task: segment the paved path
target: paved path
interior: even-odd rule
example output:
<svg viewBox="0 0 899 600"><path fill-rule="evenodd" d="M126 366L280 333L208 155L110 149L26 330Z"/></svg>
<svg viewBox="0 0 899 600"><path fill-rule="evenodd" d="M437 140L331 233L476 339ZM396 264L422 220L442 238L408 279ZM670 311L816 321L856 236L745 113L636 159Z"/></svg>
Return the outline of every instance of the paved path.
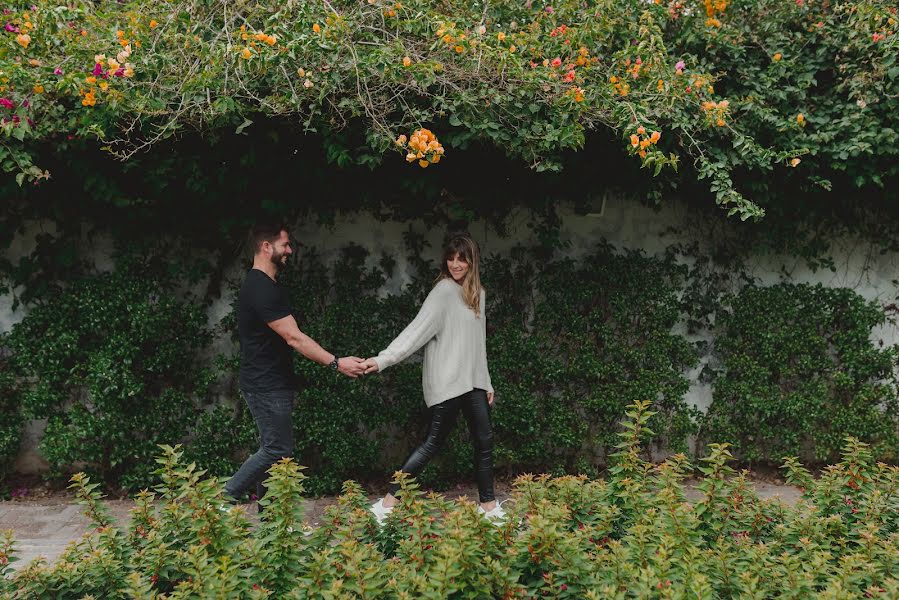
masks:
<svg viewBox="0 0 899 600"><path fill-rule="evenodd" d="M43 556L51 563L57 559L68 544L82 536L87 530L90 521L82 515L82 507L67 496L42 500L18 500L0 503L0 531L12 529L16 537L18 562L13 567L20 568L39 556ZM761 497L780 497L787 503L794 503L801 496L797 488L754 480L753 484ZM326 508L337 500L332 497L306 501L305 514L310 523L316 524ZM130 511L135 504L129 500L110 500L105 501L120 526L127 525ZM472 488L458 488L444 494L448 498L466 495L470 498L476 498L476 490ZM687 494L690 499L697 499L701 495L694 489L695 482L687 482ZM248 506L247 511L251 518L255 518L255 510ZM505 495L498 489L500 500Z"/></svg>

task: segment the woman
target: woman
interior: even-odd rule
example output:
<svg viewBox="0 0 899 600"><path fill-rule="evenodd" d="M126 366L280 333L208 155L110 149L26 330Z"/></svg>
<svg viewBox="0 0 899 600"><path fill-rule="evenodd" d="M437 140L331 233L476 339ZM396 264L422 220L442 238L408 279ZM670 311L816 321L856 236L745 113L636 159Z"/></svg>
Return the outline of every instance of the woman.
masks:
<svg viewBox="0 0 899 600"><path fill-rule="evenodd" d="M494 521L503 520L505 513L495 500L493 485L492 430L489 414L494 398L486 357L485 293L479 277L479 251L476 242L466 233L451 238L445 246L438 280L413 321L378 356L365 360L366 374L383 370L400 362L424 345L423 376L424 401L431 410L431 422L427 438L407 459L401 470L416 477L446 440L456 421L460 411L465 415L474 444L474 462L480 502L479 512ZM398 485L393 484L386 495L370 508L381 523L397 502Z"/></svg>

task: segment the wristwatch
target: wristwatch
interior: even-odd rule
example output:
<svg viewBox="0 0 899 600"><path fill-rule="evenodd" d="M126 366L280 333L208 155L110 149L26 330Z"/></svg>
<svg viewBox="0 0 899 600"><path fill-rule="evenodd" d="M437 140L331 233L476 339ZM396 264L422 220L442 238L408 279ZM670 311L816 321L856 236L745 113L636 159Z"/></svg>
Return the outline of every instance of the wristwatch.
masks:
<svg viewBox="0 0 899 600"><path fill-rule="evenodd" d="M338 370L339 367L338 362L340 358L341 357L339 357L335 355L334 359L329 363L330 368L334 370Z"/></svg>

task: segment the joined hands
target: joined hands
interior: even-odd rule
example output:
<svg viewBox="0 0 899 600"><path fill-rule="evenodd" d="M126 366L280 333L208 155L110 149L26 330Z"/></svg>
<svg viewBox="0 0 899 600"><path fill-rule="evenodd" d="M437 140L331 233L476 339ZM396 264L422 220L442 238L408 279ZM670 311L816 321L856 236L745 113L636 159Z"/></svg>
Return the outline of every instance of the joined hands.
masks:
<svg viewBox="0 0 899 600"><path fill-rule="evenodd" d="M352 356L339 358L338 363L338 371L351 378L357 378L359 376L379 371L378 366L376 362L372 357L364 360L358 357Z"/></svg>
<svg viewBox="0 0 899 600"><path fill-rule="evenodd" d="M364 361L358 357L352 356L339 358L337 364L337 370L341 373L351 378L355 378L365 373Z"/></svg>

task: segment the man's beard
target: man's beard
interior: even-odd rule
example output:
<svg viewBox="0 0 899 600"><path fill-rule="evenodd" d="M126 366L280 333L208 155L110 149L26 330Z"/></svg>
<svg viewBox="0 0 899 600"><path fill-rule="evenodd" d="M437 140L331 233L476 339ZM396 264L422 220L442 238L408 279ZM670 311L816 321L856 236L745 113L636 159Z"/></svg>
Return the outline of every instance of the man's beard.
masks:
<svg viewBox="0 0 899 600"><path fill-rule="evenodd" d="M271 261L275 267L277 271L285 267L288 261L288 255L284 253L278 254L272 254Z"/></svg>

